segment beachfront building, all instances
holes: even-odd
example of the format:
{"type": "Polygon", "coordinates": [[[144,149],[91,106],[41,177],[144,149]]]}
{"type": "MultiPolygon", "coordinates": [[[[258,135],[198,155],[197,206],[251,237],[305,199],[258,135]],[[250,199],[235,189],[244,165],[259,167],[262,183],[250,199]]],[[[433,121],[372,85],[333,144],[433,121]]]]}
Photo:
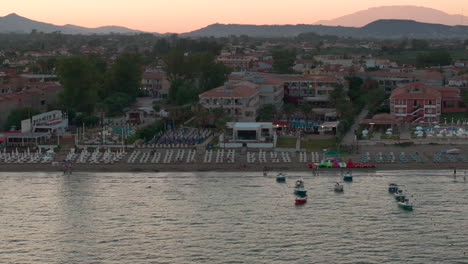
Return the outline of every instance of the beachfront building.
{"type": "Polygon", "coordinates": [[[155,98],[163,98],[167,97],[168,93],[169,93],[170,83],[167,78],[166,74],[162,72],[144,72],[142,76],[141,86],[142,90],[146,92],[147,95],[152,97],[155,98]]]}
{"type": "Polygon", "coordinates": [[[426,122],[438,122],[440,118],[441,113],[460,112],[466,111],[460,95],[460,90],[454,87],[434,86],[429,86],[419,82],[415,83],[412,83],[396,88],[392,93],[390,97],[390,106],[391,114],[407,123],[426,122]]]}
{"type": "Polygon", "coordinates": [[[23,120],[21,123],[21,133],[13,133],[6,136],[6,146],[27,147],[33,147],[38,145],[47,143],[51,138],[53,136],[60,136],[66,134],[68,127],[68,116],[61,111],[56,110],[44,113],[33,116],[29,119],[23,120]]]}
{"type": "Polygon", "coordinates": [[[373,71],[375,72],[370,72],[363,74],[358,74],[358,76],[364,79],[370,78],[378,82],[380,88],[384,90],[388,95],[395,89],[400,86],[417,81],[417,76],[413,73],[404,72],[384,71],[373,71]]]}
{"type": "Polygon", "coordinates": [[[276,138],[276,126],[271,122],[229,122],[226,124],[226,128],[224,132],[220,137],[221,146],[232,148],[248,147],[251,148],[271,148],[275,147],[276,138]]]}
{"type": "Polygon", "coordinates": [[[251,68],[252,68],[254,63],[257,59],[256,57],[246,54],[225,54],[227,55],[222,55],[218,56],[217,61],[221,62],[230,68],[234,71],[247,71],[251,68]]]}
{"type": "Polygon", "coordinates": [[[281,78],[266,74],[250,74],[243,79],[255,84],[255,88],[259,91],[259,98],[261,106],[268,104],[274,105],[279,111],[283,105],[284,92],[283,85],[284,81],[281,78]]]}
{"type": "Polygon", "coordinates": [[[289,103],[300,103],[298,102],[311,103],[320,107],[327,108],[331,108],[329,96],[337,85],[343,85],[347,91],[347,83],[340,76],[336,75],[292,75],[290,76],[282,76],[284,88],[284,93],[285,101],[289,103]]]}
{"type": "Polygon", "coordinates": [[[205,92],[199,95],[200,103],[202,106],[208,109],[213,109],[220,108],[224,110],[224,112],[237,122],[252,122],[256,120],[257,114],[260,107],[260,98],[259,96],[260,92],[256,89],[255,84],[248,82],[229,82],[224,85],[205,92]]]}

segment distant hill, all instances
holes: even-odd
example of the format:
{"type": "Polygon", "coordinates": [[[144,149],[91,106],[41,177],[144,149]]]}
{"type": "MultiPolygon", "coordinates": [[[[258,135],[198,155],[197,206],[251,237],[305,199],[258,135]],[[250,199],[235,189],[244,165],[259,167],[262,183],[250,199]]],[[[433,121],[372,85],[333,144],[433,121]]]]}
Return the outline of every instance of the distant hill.
{"type": "Polygon", "coordinates": [[[323,25],[336,26],[361,27],[377,20],[386,19],[391,19],[414,20],[419,22],[439,24],[450,25],[468,25],[468,17],[460,15],[451,15],[435,9],[415,6],[383,6],[379,7],[371,8],[330,20],[323,20],[315,22],[314,24],[319,24],[323,25]]]}
{"type": "Polygon", "coordinates": [[[403,37],[424,38],[459,38],[466,39],[468,36],[468,26],[449,26],[437,24],[422,23],[410,20],[378,20],[360,28],[351,27],[313,25],[253,25],[225,24],[214,24],[198,30],[183,34],[181,36],[200,37],[205,37],[209,36],[220,37],[226,37],[232,35],[245,35],[257,37],[294,37],[302,33],[307,33],[311,32],[323,35],[333,35],[343,37],[370,38],[399,38],[403,37]]]}
{"type": "Polygon", "coordinates": [[[111,33],[130,34],[139,33],[142,31],[133,30],[128,28],[116,26],[107,26],[95,28],[89,28],[72,25],[68,25],[60,26],[56,25],[32,20],[18,15],[14,13],[5,16],[0,18],[0,33],[29,33],[33,30],[40,32],[51,33],[49,32],[59,31],[65,34],[107,34],[111,33]]]}

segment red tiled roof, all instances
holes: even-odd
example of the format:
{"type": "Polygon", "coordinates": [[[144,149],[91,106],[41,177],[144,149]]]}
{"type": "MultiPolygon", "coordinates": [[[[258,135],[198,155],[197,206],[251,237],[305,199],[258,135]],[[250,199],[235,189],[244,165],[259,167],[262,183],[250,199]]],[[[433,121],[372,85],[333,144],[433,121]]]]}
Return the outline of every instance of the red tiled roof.
{"type": "Polygon", "coordinates": [[[394,90],[393,91],[390,97],[392,99],[428,99],[437,98],[442,96],[439,90],[442,87],[432,86],[428,86],[422,83],[418,82],[413,82],[415,83],[410,83],[399,87],[394,90]],[[414,90],[418,89],[418,91],[414,90]]]}

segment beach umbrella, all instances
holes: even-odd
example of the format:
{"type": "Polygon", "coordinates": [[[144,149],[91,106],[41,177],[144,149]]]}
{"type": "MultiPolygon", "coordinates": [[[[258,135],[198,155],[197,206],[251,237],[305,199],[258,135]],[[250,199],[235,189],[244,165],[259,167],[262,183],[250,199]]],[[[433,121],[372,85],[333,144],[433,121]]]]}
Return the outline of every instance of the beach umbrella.
{"type": "Polygon", "coordinates": [[[434,128],[436,129],[440,129],[440,126],[439,125],[435,125],[434,128]]]}
{"type": "Polygon", "coordinates": [[[421,130],[424,129],[420,126],[417,126],[416,129],[417,130],[421,130]]]}
{"type": "Polygon", "coordinates": [[[387,131],[386,134],[388,135],[392,135],[392,132],[391,131],[387,131]]]}

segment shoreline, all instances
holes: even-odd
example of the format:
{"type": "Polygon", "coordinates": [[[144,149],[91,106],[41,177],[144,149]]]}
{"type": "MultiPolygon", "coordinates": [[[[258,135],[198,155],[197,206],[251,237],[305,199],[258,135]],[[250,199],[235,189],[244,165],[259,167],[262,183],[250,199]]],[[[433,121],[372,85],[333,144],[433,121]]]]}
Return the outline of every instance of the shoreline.
{"type": "MultiPolygon", "coordinates": [[[[221,172],[225,171],[232,172],[263,172],[263,169],[266,165],[268,172],[276,171],[313,172],[304,163],[276,164],[269,163],[261,164],[263,163],[245,164],[241,163],[227,164],[200,164],[196,163],[190,164],[118,164],[73,164],[72,172],[142,172],[221,172]]],[[[392,164],[379,163],[376,168],[353,168],[352,171],[390,171],[399,170],[403,171],[408,170],[452,170],[456,168],[459,175],[464,175],[464,171],[468,171],[468,163],[390,163],[392,164]]],[[[0,172],[63,172],[60,166],[53,166],[50,164],[0,164],[0,172]]],[[[318,172],[329,172],[345,170],[340,168],[320,168],[318,172]]]]}

